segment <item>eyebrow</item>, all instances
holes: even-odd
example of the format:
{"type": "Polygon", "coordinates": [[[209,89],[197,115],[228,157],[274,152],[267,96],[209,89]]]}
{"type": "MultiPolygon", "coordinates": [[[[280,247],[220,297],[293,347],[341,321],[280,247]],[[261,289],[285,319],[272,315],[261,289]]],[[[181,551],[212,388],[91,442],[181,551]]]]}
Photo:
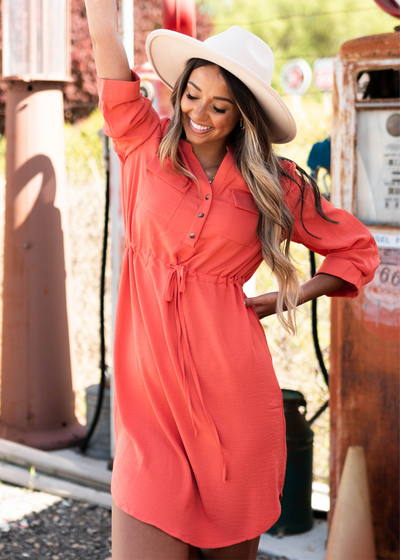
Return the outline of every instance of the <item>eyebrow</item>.
{"type": "MultiPolygon", "coordinates": [[[[234,105],[234,103],[231,99],[217,96],[214,96],[213,99],[215,99],[229,102],[230,103],[233,105],[234,105]]],[[[188,84],[192,85],[194,88],[201,92],[202,91],[196,84],[191,81],[188,81],[188,84]]]]}

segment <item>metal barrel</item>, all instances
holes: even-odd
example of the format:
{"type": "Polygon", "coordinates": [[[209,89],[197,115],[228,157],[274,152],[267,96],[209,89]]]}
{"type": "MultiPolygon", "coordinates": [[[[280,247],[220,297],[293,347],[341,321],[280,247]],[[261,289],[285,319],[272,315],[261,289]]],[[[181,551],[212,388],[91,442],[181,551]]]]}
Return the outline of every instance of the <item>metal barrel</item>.
{"type": "Polygon", "coordinates": [[[305,532],[311,529],[313,525],[312,506],[311,507],[313,463],[313,433],[305,418],[305,411],[302,415],[298,407],[306,407],[306,402],[302,393],[292,390],[282,389],[286,427],[287,461],[285,479],[281,504],[281,514],[277,522],[267,532],[274,534],[293,534],[305,532]]]}
{"type": "MultiPolygon", "coordinates": [[[[110,458],[110,389],[106,386],[104,393],[102,407],[98,422],[86,452],[88,456],[98,459],[102,459],[106,460],[110,458]]],[[[91,425],[92,419],[95,413],[98,397],[99,385],[97,384],[86,388],[87,422],[87,428],[91,425]]]]}

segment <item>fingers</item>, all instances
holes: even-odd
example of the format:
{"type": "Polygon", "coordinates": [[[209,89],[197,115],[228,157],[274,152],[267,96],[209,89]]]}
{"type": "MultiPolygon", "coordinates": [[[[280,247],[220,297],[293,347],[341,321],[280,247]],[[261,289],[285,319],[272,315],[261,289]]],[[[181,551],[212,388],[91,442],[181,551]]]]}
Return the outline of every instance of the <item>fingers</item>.
{"type": "Polygon", "coordinates": [[[262,304],[264,300],[265,295],[260,295],[262,296],[251,297],[253,298],[245,298],[244,300],[246,308],[247,307],[251,307],[255,305],[262,304]]]}
{"type": "Polygon", "coordinates": [[[260,319],[265,317],[276,313],[276,305],[278,293],[276,292],[270,292],[256,297],[248,298],[244,298],[244,303],[246,307],[252,307],[260,319]]]}

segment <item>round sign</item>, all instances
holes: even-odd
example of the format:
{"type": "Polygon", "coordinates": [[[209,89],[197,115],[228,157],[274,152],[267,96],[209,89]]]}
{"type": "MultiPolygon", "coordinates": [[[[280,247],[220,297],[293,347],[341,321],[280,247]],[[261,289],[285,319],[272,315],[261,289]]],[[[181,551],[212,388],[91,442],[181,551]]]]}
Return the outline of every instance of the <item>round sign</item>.
{"type": "Polygon", "coordinates": [[[307,91],[311,83],[312,75],[312,71],[310,65],[303,59],[291,59],[283,66],[280,75],[280,81],[283,91],[287,94],[297,94],[302,95],[307,91]]]}
{"type": "Polygon", "coordinates": [[[313,83],[316,89],[323,91],[331,91],[333,88],[333,58],[319,58],[314,61],[313,66],[313,83]]]}

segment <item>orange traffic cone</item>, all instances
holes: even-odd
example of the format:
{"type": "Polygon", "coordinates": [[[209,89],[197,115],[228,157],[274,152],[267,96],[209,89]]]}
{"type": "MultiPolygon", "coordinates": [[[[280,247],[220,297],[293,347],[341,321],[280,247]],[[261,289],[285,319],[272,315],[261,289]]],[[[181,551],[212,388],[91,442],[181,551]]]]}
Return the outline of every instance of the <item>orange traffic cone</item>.
{"type": "Polygon", "coordinates": [[[338,496],[330,529],[325,560],[376,560],[374,537],[368,487],[365,453],[363,447],[348,447],[346,459],[339,486],[338,496]]]}

